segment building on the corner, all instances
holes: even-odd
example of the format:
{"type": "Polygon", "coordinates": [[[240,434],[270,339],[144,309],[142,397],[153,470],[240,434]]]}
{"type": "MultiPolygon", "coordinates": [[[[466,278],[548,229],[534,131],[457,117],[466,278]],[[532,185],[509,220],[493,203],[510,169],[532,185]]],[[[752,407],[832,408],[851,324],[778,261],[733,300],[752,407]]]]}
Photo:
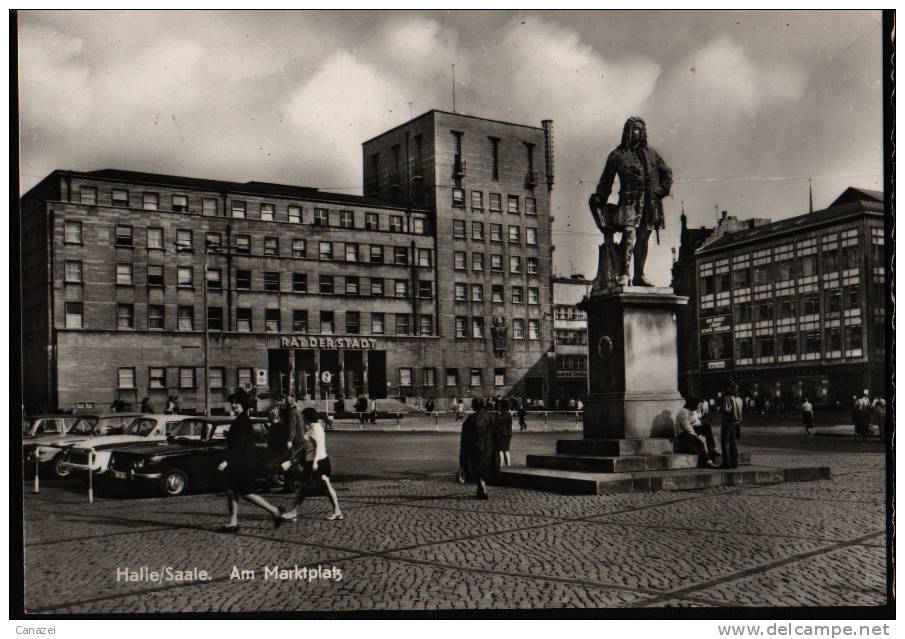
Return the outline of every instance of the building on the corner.
{"type": "Polygon", "coordinates": [[[234,387],[244,387],[259,394],[291,394],[310,399],[329,397],[434,397],[440,407],[450,397],[501,395],[549,398],[545,366],[552,339],[549,200],[552,187],[552,142],[550,130],[432,111],[365,144],[365,196],[354,196],[305,187],[255,182],[230,182],[115,170],[53,172],[21,198],[24,401],[28,409],[105,408],[116,400],[135,407],[147,395],[161,407],[169,395],[177,395],[184,409],[203,410],[205,386],[216,409],[234,387]],[[493,348],[493,315],[503,315],[507,330],[502,349],[493,348]],[[204,379],[204,334],[208,334],[208,379],[204,379]]]}
{"type": "Polygon", "coordinates": [[[577,308],[577,304],[588,295],[592,283],[579,274],[568,277],[556,277],[552,278],[553,296],[553,321],[555,362],[554,385],[550,407],[555,408],[567,408],[571,399],[583,401],[587,399],[588,389],[588,372],[587,319],[586,312],[577,308]]]}
{"type": "MultiPolygon", "coordinates": [[[[849,407],[852,397],[867,388],[873,397],[885,393],[885,283],[884,202],[882,193],[850,187],[824,210],[732,232],[704,242],[693,253],[697,296],[689,302],[696,307],[700,394],[714,398],[729,378],[738,382],[742,396],[782,401],[786,406],[795,406],[804,396],[820,407],[849,407]]],[[[681,260],[687,272],[690,261],[681,260]]],[[[688,325],[679,334],[689,334],[688,325]]]]}

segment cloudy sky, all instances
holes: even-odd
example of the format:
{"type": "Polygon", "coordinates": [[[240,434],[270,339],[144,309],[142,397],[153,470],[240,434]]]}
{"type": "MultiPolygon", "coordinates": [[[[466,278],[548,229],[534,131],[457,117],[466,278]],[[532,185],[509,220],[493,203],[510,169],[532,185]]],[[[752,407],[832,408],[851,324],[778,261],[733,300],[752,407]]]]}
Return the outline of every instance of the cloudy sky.
{"type": "Polygon", "coordinates": [[[648,122],[650,141],[675,171],[674,196],[666,201],[667,229],[649,260],[652,280],[667,285],[670,249],[677,241],[682,202],[692,225],[713,224],[716,208],[734,215],[780,218],[808,211],[808,175],[813,177],[815,208],[825,206],[848,185],[882,189],[882,37],[880,12],[517,12],[26,12],[19,14],[20,172],[23,192],[53,170],[116,168],[239,181],[255,180],[305,185],[352,193],[361,193],[361,142],[430,108],[451,109],[451,64],[455,64],[457,110],[461,113],[536,125],[546,117],[555,121],[557,181],[554,191],[555,270],[594,275],[599,238],[585,205],[609,151],[618,143],[625,117],[638,114],[648,122]]]}

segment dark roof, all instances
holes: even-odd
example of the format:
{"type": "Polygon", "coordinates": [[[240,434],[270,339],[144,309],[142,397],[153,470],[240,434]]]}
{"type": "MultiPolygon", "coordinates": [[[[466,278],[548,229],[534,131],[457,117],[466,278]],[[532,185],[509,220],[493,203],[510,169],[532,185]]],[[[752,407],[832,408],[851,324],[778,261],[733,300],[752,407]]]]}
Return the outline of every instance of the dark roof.
{"type": "MultiPolygon", "coordinates": [[[[398,209],[407,208],[404,204],[370,197],[321,191],[314,187],[277,184],[257,181],[237,182],[139,172],[115,169],[105,169],[89,172],[59,171],[62,173],[87,176],[93,178],[121,182],[165,186],[172,186],[211,191],[225,191],[253,195],[289,198],[343,204],[398,209]]],[[[422,210],[421,207],[408,207],[414,209],[422,210]]]]}
{"type": "MultiPolygon", "coordinates": [[[[812,228],[833,224],[849,217],[855,217],[864,213],[883,215],[882,193],[879,202],[873,198],[868,200],[860,199],[842,204],[835,203],[826,209],[758,226],[741,231],[727,234],[702,247],[697,251],[698,255],[720,251],[730,246],[757,242],[770,237],[779,236],[812,228]]],[[[858,191],[855,189],[848,189],[843,196],[850,191],[858,191]]]]}
{"type": "Polygon", "coordinates": [[[881,191],[871,190],[854,187],[849,187],[830,205],[831,207],[856,201],[874,201],[884,203],[884,193],[881,191]]]}

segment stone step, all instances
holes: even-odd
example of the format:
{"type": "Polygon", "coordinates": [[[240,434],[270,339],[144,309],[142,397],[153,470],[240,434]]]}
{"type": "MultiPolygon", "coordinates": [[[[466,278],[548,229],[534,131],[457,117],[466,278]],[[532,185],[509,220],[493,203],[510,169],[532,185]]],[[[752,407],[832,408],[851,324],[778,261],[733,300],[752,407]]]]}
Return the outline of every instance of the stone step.
{"type": "Polygon", "coordinates": [[[615,456],[651,454],[666,454],[674,452],[674,441],[667,438],[645,438],[643,439],[562,439],[557,441],[556,453],[563,454],[615,456]]]}
{"type": "Polygon", "coordinates": [[[694,469],[621,473],[597,473],[545,468],[506,468],[501,471],[499,483],[503,485],[570,494],[590,494],[594,495],[633,492],[672,491],[701,489],[722,486],[736,486],[811,481],[831,478],[830,467],[803,467],[791,468],[749,467],[744,469],[694,469]]]}
{"type": "Polygon", "coordinates": [[[594,472],[609,473],[631,472],[674,469],[692,469],[698,466],[698,455],[690,454],[662,454],[607,456],[592,456],[554,454],[550,455],[527,455],[525,464],[530,468],[548,468],[594,472]]]}

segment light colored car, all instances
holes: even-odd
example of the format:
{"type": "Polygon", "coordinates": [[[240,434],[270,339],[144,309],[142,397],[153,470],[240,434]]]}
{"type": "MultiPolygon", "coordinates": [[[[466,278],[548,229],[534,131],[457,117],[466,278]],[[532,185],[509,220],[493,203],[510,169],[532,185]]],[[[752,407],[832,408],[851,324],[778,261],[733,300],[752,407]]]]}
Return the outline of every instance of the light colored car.
{"type": "Polygon", "coordinates": [[[119,434],[135,419],[141,416],[141,413],[111,413],[99,416],[85,416],[75,421],[63,435],[37,436],[23,442],[23,451],[24,469],[27,474],[33,472],[37,462],[40,472],[47,470],[52,478],[61,479],[70,476],[72,471],[65,466],[65,449],[92,437],[119,434]]]}
{"type": "Polygon", "coordinates": [[[130,444],[159,441],[165,441],[168,434],[182,421],[191,417],[186,415],[152,414],[136,416],[125,428],[121,434],[93,437],[67,449],[65,460],[62,465],[71,471],[85,474],[90,470],[100,477],[108,471],[111,452],[116,448],[130,444]]]}
{"type": "Polygon", "coordinates": [[[77,423],[86,419],[97,419],[97,416],[83,415],[63,414],[59,415],[42,415],[27,417],[23,423],[23,442],[38,443],[64,435],[77,423]]]}

